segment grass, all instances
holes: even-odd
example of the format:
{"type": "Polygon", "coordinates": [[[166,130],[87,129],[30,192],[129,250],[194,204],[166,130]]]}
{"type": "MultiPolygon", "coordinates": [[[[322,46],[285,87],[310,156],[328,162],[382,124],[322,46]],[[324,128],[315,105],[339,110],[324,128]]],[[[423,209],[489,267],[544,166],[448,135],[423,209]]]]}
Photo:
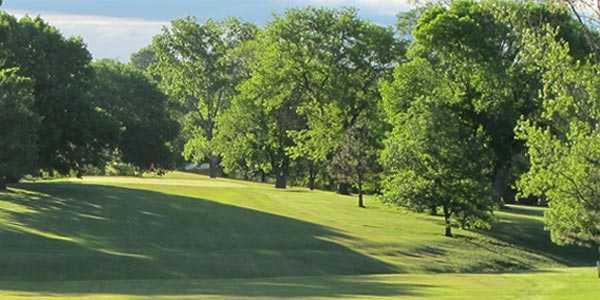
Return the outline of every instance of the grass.
{"type": "Polygon", "coordinates": [[[574,247],[559,247],[552,244],[543,228],[541,209],[514,206],[497,214],[499,219],[491,232],[457,231],[457,238],[444,238],[442,221],[437,217],[415,214],[384,205],[371,198],[367,199],[367,209],[357,209],[354,198],[328,192],[300,189],[276,190],[267,185],[223,179],[210,180],[202,176],[176,172],[162,178],[118,178],[90,177],[83,180],[43,181],[12,186],[9,192],[0,194],[0,299],[36,297],[59,298],[96,296],[100,299],[176,298],[261,299],[288,296],[299,298],[344,298],[352,295],[366,299],[397,297],[409,299],[469,299],[459,291],[466,290],[474,299],[497,295],[489,299],[510,299],[532,293],[543,299],[564,299],[543,296],[579,294],[581,299],[594,294],[597,283],[591,268],[560,268],[590,266],[596,258],[592,250],[574,247]],[[444,273],[518,272],[513,274],[439,274],[444,273]]]}
{"type": "Polygon", "coordinates": [[[597,300],[600,286],[596,277],[590,275],[594,270],[584,269],[554,270],[538,273],[500,274],[446,274],[386,275],[324,276],[213,280],[160,280],[92,281],[27,283],[0,283],[0,298],[8,300],[37,299],[109,299],[113,300],[136,299],[279,299],[285,298],[298,299],[393,299],[409,300],[426,299],[446,300],[515,299],[564,300],[572,299],[583,300],[597,300]]]}

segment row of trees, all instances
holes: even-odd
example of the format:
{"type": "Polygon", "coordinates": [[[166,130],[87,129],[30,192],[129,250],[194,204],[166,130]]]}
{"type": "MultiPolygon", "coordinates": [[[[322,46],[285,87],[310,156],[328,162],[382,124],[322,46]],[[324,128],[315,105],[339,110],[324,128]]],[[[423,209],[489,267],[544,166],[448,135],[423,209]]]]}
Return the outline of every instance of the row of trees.
{"type": "Polygon", "coordinates": [[[569,3],[552,3],[493,1],[455,1],[447,5],[431,4],[401,15],[396,29],[385,28],[359,18],[354,10],[291,9],[262,28],[233,19],[201,24],[190,18],[177,20],[136,57],[144,57],[146,72],[158,80],[163,90],[180,104],[185,140],[183,151],[187,159],[199,162],[210,161],[211,176],[216,176],[218,161],[227,174],[265,180],[272,175],[278,188],[285,188],[288,180],[308,186],[335,189],[342,193],[357,191],[361,208],[364,190],[381,192],[385,200],[421,211],[442,212],[450,236],[452,227],[489,226],[494,208],[515,198],[517,183],[525,195],[551,199],[544,189],[529,192],[524,179],[517,179],[530,168],[528,140],[524,137],[521,122],[544,124],[544,103],[538,92],[546,87],[543,70],[534,66],[539,63],[528,50],[541,44],[531,36],[544,34],[550,28],[557,28],[553,39],[569,46],[568,56],[575,60],[582,60],[595,53],[597,34],[578,19],[569,3]]]}
{"type": "Polygon", "coordinates": [[[193,18],[176,19],[125,65],[111,61],[93,62],[80,39],[66,39],[38,18],[17,20],[3,13],[0,23],[0,105],[11,113],[0,113],[0,125],[15,129],[0,133],[9,143],[0,150],[3,180],[13,180],[34,169],[82,173],[87,165],[101,165],[117,158],[141,169],[172,166],[174,161],[209,162],[211,178],[224,174],[262,181],[273,180],[276,188],[284,188],[291,183],[358,194],[358,205],[364,207],[363,193],[377,192],[385,201],[419,211],[444,215],[447,236],[451,236],[453,227],[490,227],[494,209],[516,198],[534,197],[550,201],[547,224],[556,243],[596,244],[600,235],[600,200],[596,197],[598,170],[598,75],[599,34],[582,18],[576,1],[460,1],[443,4],[428,4],[399,16],[396,28],[383,27],[359,18],[353,9],[334,10],[318,8],[291,9],[262,27],[235,19],[199,23],[193,18]]]}
{"type": "Polygon", "coordinates": [[[17,182],[24,174],[38,174],[43,171],[53,174],[70,174],[81,175],[90,167],[101,167],[116,159],[147,169],[152,165],[162,165],[172,160],[172,152],[169,142],[177,135],[178,125],[167,110],[167,98],[154,82],[140,70],[111,61],[92,62],[91,56],[82,40],[78,38],[65,38],[54,28],[39,18],[25,17],[19,20],[4,12],[0,13],[0,188],[5,188],[7,182],[17,182]]]}

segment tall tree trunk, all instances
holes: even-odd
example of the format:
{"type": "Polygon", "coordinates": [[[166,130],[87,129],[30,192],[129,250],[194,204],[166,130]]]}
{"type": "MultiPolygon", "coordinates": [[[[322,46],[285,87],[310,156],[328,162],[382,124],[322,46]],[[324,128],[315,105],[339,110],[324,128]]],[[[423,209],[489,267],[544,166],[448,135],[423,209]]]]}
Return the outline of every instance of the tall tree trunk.
{"type": "Polygon", "coordinates": [[[210,154],[212,155],[209,155],[209,177],[212,178],[217,178],[218,174],[218,157],[214,155],[210,154]]]}
{"type": "Polygon", "coordinates": [[[316,173],[315,169],[314,164],[315,163],[311,162],[309,164],[309,188],[310,190],[314,190],[315,189],[316,173]]]}
{"type": "Polygon", "coordinates": [[[280,189],[286,189],[287,185],[287,176],[285,173],[281,172],[279,172],[276,176],[275,188],[280,189]]]}
{"type": "Polygon", "coordinates": [[[448,237],[453,237],[452,232],[452,228],[450,222],[450,214],[447,206],[445,205],[444,204],[443,208],[445,224],[445,236],[448,237]]]}
{"type": "Polygon", "coordinates": [[[260,171],[260,181],[263,183],[267,182],[266,181],[266,173],[264,171],[260,171]]]}
{"type": "Polygon", "coordinates": [[[359,173],[358,178],[358,185],[359,199],[358,206],[361,208],[365,208],[363,196],[363,182],[361,173],[359,173]]]}
{"type": "Polygon", "coordinates": [[[435,216],[437,216],[438,210],[436,206],[431,206],[430,209],[430,215],[435,216]]]}
{"type": "Polygon", "coordinates": [[[505,201],[511,199],[507,199],[507,190],[510,183],[510,165],[506,166],[506,165],[498,168],[494,174],[492,187],[493,189],[493,197],[495,202],[499,204],[503,208],[505,205],[505,201]]]}
{"type": "Polygon", "coordinates": [[[282,161],[280,165],[276,170],[276,177],[275,188],[282,189],[286,189],[287,187],[287,179],[288,165],[289,163],[287,158],[282,161]]]}

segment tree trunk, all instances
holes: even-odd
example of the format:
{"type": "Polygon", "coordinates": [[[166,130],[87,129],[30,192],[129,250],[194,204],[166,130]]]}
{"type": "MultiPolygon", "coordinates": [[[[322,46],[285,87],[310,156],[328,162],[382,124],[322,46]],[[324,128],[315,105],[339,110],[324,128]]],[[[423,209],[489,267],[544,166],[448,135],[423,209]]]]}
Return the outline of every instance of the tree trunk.
{"type": "Polygon", "coordinates": [[[359,199],[358,206],[361,208],[365,208],[364,203],[363,194],[362,181],[362,177],[359,172],[358,179],[358,185],[359,199]]]}
{"type": "Polygon", "coordinates": [[[449,224],[446,224],[445,231],[445,236],[448,237],[453,237],[451,227],[449,224]]]}
{"type": "Polygon", "coordinates": [[[266,181],[266,173],[264,171],[260,171],[260,179],[262,183],[265,183],[266,181]]]}
{"type": "Polygon", "coordinates": [[[216,156],[211,154],[209,157],[209,177],[212,178],[217,178],[218,174],[218,157],[216,156]]]}
{"type": "Polygon", "coordinates": [[[435,216],[437,216],[437,207],[435,206],[431,206],[430,209],[430,215],[435,216]]]}
{"type": "Polygon", "coordinates": [[[361,208],[365,208],[363,196],[363,193],[362,188],[359,188],[359,197],[358,206],[361,208]]]}
{"type": "Polygon", "coordinates": [[[313,163],[310,163],[309,168],[309,188],[310,190],[314,190],[315,188],[316,175],[315,168],[313,163]]]}
{"type": "Polygon", "coordinates": [[[2,191],[6,190],[7,186],[6,185],[6,181],[4,177],[0,177],[0,191],[2,191]]]}
{"type": "Polygon", "coordinates": [[[445,224],[445,236],[448,237],[453,237],[452,232],[452,228],[450,222],[450,214],[448,208],[444,204],[443,208],[445,224]]]}
{"type": "Polygon", "coordinates": [[[287,179],[288,165],[289,163],[288,158],[284,158],[280,163],[277,169],[276,170],[276,177],[275,188],[280,189],[286,189],[287,185],[287,179]]]}
{"type": "Polygon", "coordinates": [[[286,189],[287,185],[287,176],[284,172],[280,171],[276,176],[275,188],[280,189],[286,189]]]}

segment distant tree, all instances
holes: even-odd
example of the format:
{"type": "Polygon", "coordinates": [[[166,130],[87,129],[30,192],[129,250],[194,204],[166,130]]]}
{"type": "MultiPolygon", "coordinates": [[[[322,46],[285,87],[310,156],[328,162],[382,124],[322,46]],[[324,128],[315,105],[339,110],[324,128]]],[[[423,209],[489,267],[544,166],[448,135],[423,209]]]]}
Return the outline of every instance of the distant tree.
{"type": "Polygon", "coordinates": [[[103,150],[110,141],[103,139],[109,137],[97,132],[104,130],[105,115],[93,106],[88,94],[93,73],[90,67],[91,56],[80,38],[65,38],[58,30],[39,18],[22,17],[19,21],[4,12],[0,12],[0,68],[19,68],[18,75],[31,78],[33,85],[34,102],[32,108],[33,112],[41,117],[38,139],[38,153],[37,168],[49,171],[66,174],[73,170],[79,172],[86,165],[100,163],[103,159],[103,150]]]}
{"type": "Polygon", "coordinates": [[[600,94],[598,88],[600,84],[600,66],[592,60],[579,61],[572,56],[569,44],[564,41],[557,41],[558,31],[550,27],[539,33],[531,31],[526,45],[524,57],[533,69],[542,73],[543,87],[540,91],[540,100],[543,104],[542,120],[522,119],[517,129],[517,136],[526,142],[531,167],[518,181],[518,187],[524,196],[544,197],[549,203],[549,209],[545,214],[546,228],[550,230],[552,240],[558,244],[574,244],[590,246],[600,246],[600,157],[600,106],[600,94]]]}
{"type": "Polygon", "coordinates": [[[167,98],[153,81],[140,70],[128,65],[110,60],[101,60],[94,63],[95,79],[91,91],[94,104],[108,114],[116,129],[114,135],[114,146],[120,153],[122,160],[144,170],[152,168],[168,168],[172,166],[174,156],[170,143],[178,133],[178,123],[171,118],[167,109],[167,98]]]}
{"type": "Polygon", "coordinates": [[[151,49],[155,55],[150,70],[151,74],[160,77],[160,87],[172,99],[178,102],[183,113],[182,121],[187,140],[184,153],[187,158],[200,163],[208,158],[210,165],[210,177],[217,177],[218,159],[217,152],[213,140],[218,131],[217,120],[220,114],[226,109],[237,92],[235,88],[247,75],[244,71],[244,61],[235,55],[235,49],[255,36],[257,30],[256,26],[232,18],[222,22],[209,20],[201,25],[193,18],[184,18],[173,21],[170,27],[164,28],[162,33],[154,38],[151,49]]]}
{"type": "Polygon", "coordinates": [[[410,39],[413,32],[417,24],[418,20],[420,16],[427,7],[421,6],[417,7],[412,9],[408,11],[398,13],[396,16],[397,19],[396,24],[396,28],[401,39],[410,39]]]}
{"type": "MultiPolygon", "coordinates": [[[[349,128],[371,126],[365,130],[383,135],[377,104],[379,97],[377,82],[387,72],[391,70],[398,50],[392,30],[359,19],[355,10],[335,10],[319,8],[291,9],[265,27],[256,44],[256,62],[251,66],[252,77],[241,86],[242,95],[251,101],[261,98],[267,111],[280,111],[279,119],[272,121],[279,129],[271,135],[272,139],[261,139],[266,142],[276,142],[272,148],[282,153],[271,156],[278,159],[271,164],[271,171],[282,178],[286,172],[291,160],[304,161],[308,167],[309,186],[314,187],[314,181],[319,169],[324,168],[341,145],[341,140],[349,128]]],[[[334,174],[334,178],[342,178],[341,174],[334,174]]],[[[372,145],[365,144],[361,147],[368,147],[372,145]]]]}
{"type": "MultiPolygon", "coordinates": [[[[429,64],[421,60],[417,60],[396,70],[396,78],[403,76],[407,68],[421,69],[421,84],[428,87],[428,92],[420,94],[404,108],[397,110],[396,99],[404,86],[394,83],[385,87],[383,93],[387,105],[388,119],[393,126],[393,130],[385,142],[385,148],[380,159],[385,169],[383,200],[419,211],[438,207],[442,209],[446,227],[445,236],[452,236],[452,227],[459,226],[464,228],[485,226],[489,224],[494,206],[490,191],[490,183],[487,177],[491,171],[490,154],[486,138],[482,130],[463,118],[453,107],[455,100],[453,82],[442,79],[430,68],[429,64]]],[[[402,83],[402,79],[395,82],[402,83]]]]}
{"type": "Polygon", "coordinates": [[[285,130],[293,129],[294,124],[298,119],[290,103],[283,103],[277,106],[272,105],[264,98],[251,96],[255,87],[249,82],[242,85],[242,94],[234,99],[230,107],[219,119],[220,129],[216,141],[223,159],[222,163],[227,173],[236,171],[248,174],[264,176],[272,174],[276,176],[276,188],[286,188],[288,172],[291,162],[285,148],[292,142],[285,130]]]}
{"type": "Polygon", "coordinates": [[[25,174],[34,170],[36,159],[37,161],[37,132],[40,119],[32,110],[34,100],[33,95],[33,84],[31,80],[17,75],[17,69],[5,69],[0,71],[0,129],[0,172],[0,190],[5,190],[7,182],[17,181],[25,174]]]}
{"type": "MultiPolygon", "coordinates": [[[[381,98],[378,87],[379,80],[390,74],[395,64],[402,56],[403,47],[395,38],[392,30],[360,19],[354,10],[329,11],[325,10],[308,10],[299,14],[299,24],[293,28],[306,28],[307,37],[302,39],[306,49],[293,55],[297,68],[302,68],[309,74],[303,74],[301,83],[307,94],[306,99],[300,109],[301,115],[307,119],[307,128],[294,134],[296,146],[303,150],[303,154],[317,162],[334,158],[336,153],[344,152],[348,155],[357,154],[362,151],[371,153],[377,151],[384,134],[385,125],[378,104],[381,98]],[[361,151],[343,151],[348,134],[357,130],[366,134],[354,135],[353,142],[362,144],[351,147],[360,147],[361,151]],[[314,28],[310,27],[320,22],[324,24],[314,28]]],[[[349,174],[330,173],[340,168],[329,168],[330,174],[338,181],[338,193],[348,193],[353,184],[357,188],[357,180],[348,181],[341,178],[360,178],[361,184],[372,180],[370,172],[349,174]]],[[[368,157],[358,156],[348,161],[369,161],[368,157]]],[[[377,162],[373,159],[371,169],[377,169],[377,162]]],[[[363,191],[359,191],[360,198],[363,191]]],[[[353,168],[354,172],[359,169],[353,168]]]]}
{"type": "Polygon", "coordinates": [[[358,190],[358,206],[364,209],[364,187],[367,179],[371,174],[376,172],[378,164],[377,157],[378,153],[377,148],[372,146],[375,142],[373,140],[374,134],[369,131],[369,127],[355,127],[348,129],[344,135],[336,152],[329,166],[329,171],[338,181],[353,185],[358,190]]]}
{"type": "Polygon", "coordinates": [[[149,46],[150,47],[145,47],[136,52],[131,55],[130,60],[130,64],[135,67],[143,71],[148,70],[150,66],[156,62],[155,54],[153,49],[149,46]]]}

